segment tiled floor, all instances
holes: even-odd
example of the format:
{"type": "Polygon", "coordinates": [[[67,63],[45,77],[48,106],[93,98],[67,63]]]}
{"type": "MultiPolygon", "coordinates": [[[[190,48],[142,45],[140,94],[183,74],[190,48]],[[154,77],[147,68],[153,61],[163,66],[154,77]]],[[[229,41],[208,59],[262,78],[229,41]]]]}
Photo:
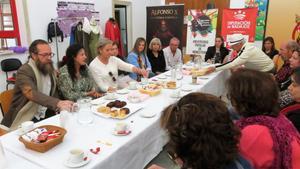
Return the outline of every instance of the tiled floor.
{"type": "Polygon", "coordinates": [[[166,150],[164,149],[161,153],[152,160],[145,168],[146,169],[152,165],[153,164],[159,165],[160,166],[166,169],[179,169],[179,168],[169,157],[166,150]]]}

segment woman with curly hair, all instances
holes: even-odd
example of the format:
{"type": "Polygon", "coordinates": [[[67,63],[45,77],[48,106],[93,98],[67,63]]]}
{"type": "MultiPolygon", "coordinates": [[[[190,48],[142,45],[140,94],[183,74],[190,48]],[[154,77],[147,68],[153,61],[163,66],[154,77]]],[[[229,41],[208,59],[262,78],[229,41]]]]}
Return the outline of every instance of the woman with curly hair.
{"type": "Polygon", "coordinates": [[[237,112],[243,117],[237,121],[237,126],[241,129],[240,150],[241,154],[250,161],[251,161],[255,169],[300,169],[300,138],[299,134],[291,122],[284,116],[279,114],[277,102],[278,100],[278,88],[276,83],[272,76],[266,73],[253,70],[241,69],[233,74],[228,81],[228,96],[236,112],[237,112]]]}
{"type": "MultiPolygon", "coordinates": [[[[170,139],[169,144],[170,148],[175,154],[178,160],[177,161],[182,169],[247,169],[251,168],[249,163],[238,154],[238,145],[240,134],[239,130],[232,121],[225,103],[213,95],[200,93],[190,93],[182,98],[176,103],[166,108],[163,112],[161,118],[161,125],[168,133],[170,139]]],[[[152,169],[160,167],[152,166],[152,169]]]]}

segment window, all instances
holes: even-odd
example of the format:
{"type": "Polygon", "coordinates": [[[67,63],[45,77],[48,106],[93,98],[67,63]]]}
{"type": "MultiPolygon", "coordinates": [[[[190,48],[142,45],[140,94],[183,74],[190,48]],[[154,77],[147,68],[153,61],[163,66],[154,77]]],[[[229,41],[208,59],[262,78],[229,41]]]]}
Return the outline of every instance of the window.
{"type": "Polygon", "coordinates": [[[16,7],[15,2],[15,0],[0,0],[0,49],[5,49],[9,47],[20,45],[20,40],[18,23],[16,7]]]}

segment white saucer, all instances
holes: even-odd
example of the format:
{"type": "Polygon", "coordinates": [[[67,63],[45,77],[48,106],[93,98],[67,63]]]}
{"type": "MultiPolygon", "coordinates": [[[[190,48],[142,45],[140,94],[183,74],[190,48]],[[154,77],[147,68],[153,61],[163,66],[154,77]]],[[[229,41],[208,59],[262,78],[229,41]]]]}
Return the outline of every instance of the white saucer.
{"type": "Polygon", "coordinates": [[[104,103],[106,101],[104,101],[100,99],[94,99],[96,100],[92,100],[91,103],[93,105],[99,105],[104,103]]]}
{"type": "Polygon", "coordinates": [[[132,90],[137,90],[138,88],[137,87],[133,89],[133,88],[128,87],[125,89],[132,90]]]}
{"type": "Polygon", "coordinates": [[[159,79],[164,79],[168,78],[164,75],[161,75],[156,77],[159,79]]]}
{"type": "Polygon", "coordinates": [[[88,160],[83,160],[82,162],[76,163],[69,162],[68,160],[65,160],[64,163],[65,166],[71,168],[77,168],[85,165],[89,163],[91,159],[88,155],[86,155],[87,159],[88,160]]]}
{"type": "Polygon", "coordinates": [[[118,134],[116,130],[113,130],[112,133],[113,135],[118,136],[126,136],[130,134],[131,134],[131,130],[126,130],[125,132],[127,133],[122,134],[118,134]]]}
{"type": "Polygon", "coordinates": [[[150,118],[155,117],[157,113],[155,112],[144,112],[140,114],[141,117],[146,118],[150,118]]]}
{"type": "Polygon", "coordinates": [[[107,95],[103,97],[105,98],[103,99],[108,100],[115,100],[119,97],[116,96],[112,97],[113,98],[108,98],[107,95]]]}
{"type": "Polygon", "coordinates": [[[170,94],[170,97],[173,98],[177,99],[182,97],[182,95],[181,94],[174,96],[176,95],[170,94]]]}
{"type": "Polygon", "coordinates": [[[120,95],[125,94],[129,93],[129,90],[125,88],[124,89],[118,90],[115,92],[118,94],[122,94],[120,95]]]}
{"type": "Polygon", "coordinates": [[[199,82],[195,83],[190,82],[189,84],[192,85],[200,85],[200,83],[199,82]]]}
{"type": "Polygon", "coordinates": [[[187,92],[189,92],[193,90],[191,87],[192,86],[185,85],[181,87],[181,90],[187,92]]]}

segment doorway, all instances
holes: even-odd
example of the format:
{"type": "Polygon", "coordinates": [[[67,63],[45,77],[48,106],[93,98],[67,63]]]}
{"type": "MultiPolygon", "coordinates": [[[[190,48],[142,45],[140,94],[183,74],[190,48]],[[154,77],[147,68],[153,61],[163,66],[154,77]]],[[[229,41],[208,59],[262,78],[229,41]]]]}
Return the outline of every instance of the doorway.
{"type": "Polygon", "coordinates": [[[120,30],[121,37],[122,43],[122,48],[124,52],[124,56],[127,56],[128,52],[128,42],[127,25],[127,9],[126,5],[117,5],[116,3],[114,10],[115,18],[119,26],[120,30]]]}

